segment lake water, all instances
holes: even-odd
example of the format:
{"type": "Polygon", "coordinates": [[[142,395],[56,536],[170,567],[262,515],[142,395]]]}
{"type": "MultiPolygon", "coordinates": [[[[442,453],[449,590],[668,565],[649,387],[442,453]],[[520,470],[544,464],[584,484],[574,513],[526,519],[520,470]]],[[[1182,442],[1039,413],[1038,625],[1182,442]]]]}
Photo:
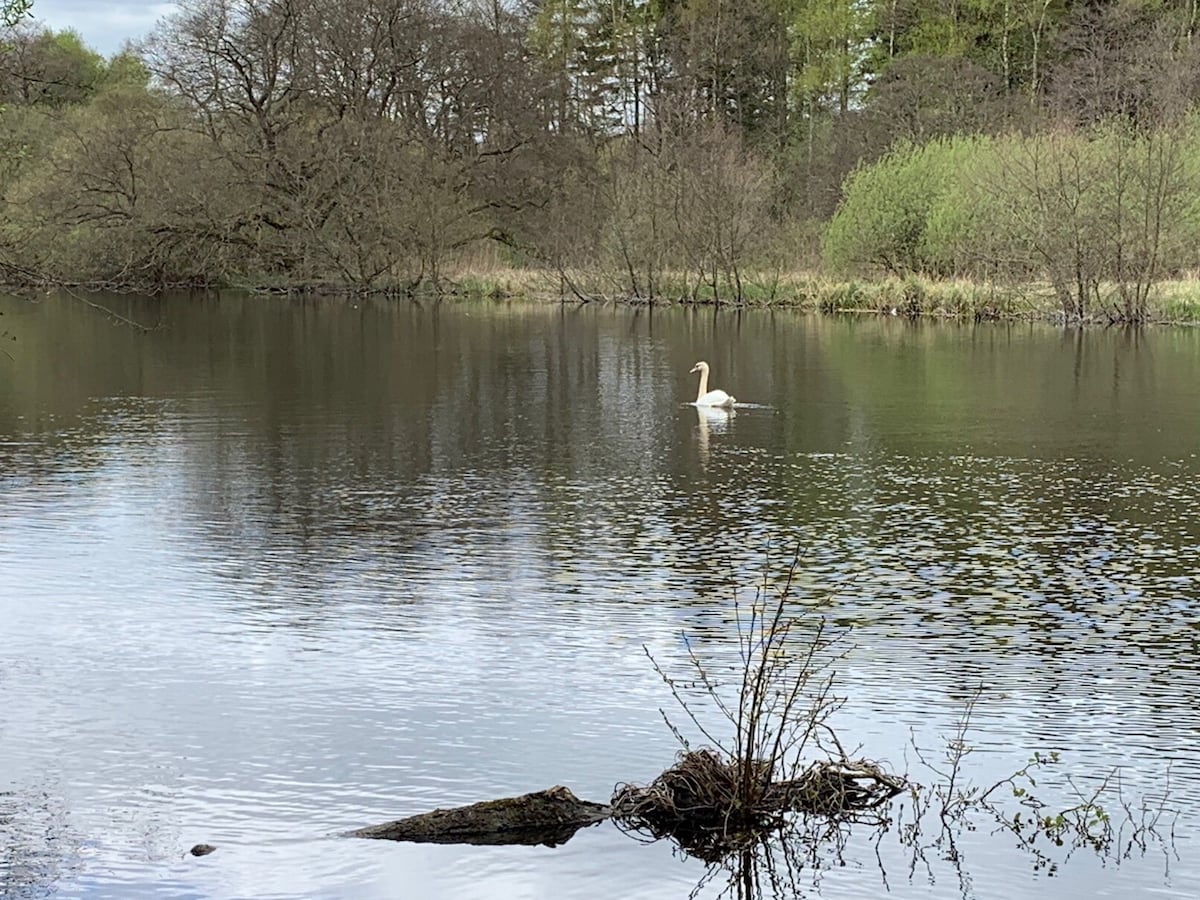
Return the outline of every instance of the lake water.
{"type": "MultiPolygon", "coordinates": [[[[1061,806],[1117,766],[1126,802],[1160,804],[1165,791],[1175,837],[1113,859],[1080,849],[1051,870],[988,819],[920,861],[895,835],[852,831],[793,879],[796,894],[832,898],[1194,897],[1200,894],[1200,458],[1200,330],[1066,331],[1040,326],[966,326],[731,312],[229,297],[101,298],[145,333],[69,297],[1,301],[0,404],[0,897],[683,898],[705,877],[705,865],[662,842],[643,846],[609,825],[584,830],[560,848],[407,845],[345,839],[338,832],[423,811],[564,784],[586,799],[607,800],[616,782],[652,780],[678,749],[659,712],[673,703],[643,650],[677,672],[690,645],[716,669],[734,660],[733,604],[802,545],[796,608],[847,630],[836,686],[846,703],[833,722],[844,744],[929,782],[910,744],[939,752],[972,692],[982,683],[963,775],[987,785],[1043,750],[1064,755],[1038,788],[1061,806]],[[693,408],[695,360],[711,362],[713,383],[754,406],[706,417],[693,408]],[[185,855],[199,841],[220,848],[202,859],[185,855]]],[[[698,895],[718,896],[720,876],[698,895]]]]}

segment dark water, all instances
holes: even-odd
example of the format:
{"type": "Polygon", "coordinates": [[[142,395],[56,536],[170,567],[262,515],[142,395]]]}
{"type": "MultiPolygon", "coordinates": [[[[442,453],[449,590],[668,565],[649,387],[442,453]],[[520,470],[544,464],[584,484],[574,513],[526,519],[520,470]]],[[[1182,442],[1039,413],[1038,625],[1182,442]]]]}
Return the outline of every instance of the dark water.
{"type": "Polygon", "coordinates": [[[1080,850],[1051,874],[987,819],[958,840],[958,866],[935,850],[919,863],[896,838],[853,833],[799,876],[795,892],[818,897],[1193,897],[1200,894],[1200,649],[1199,331],[1065,333],[1045,327],[914,325],[894,320],[835,321],[780,315],[247,299],[110,300],[115,310],[155,329],[144,334],[67,297],[32,303],[0,298],[0,329],[14,336],[0,362],[0,896],[685,898],[706,870],[665,843],[643,846],[605,825],[555,848],[397,845],[337,838],[339,831],[430,809],[563,784],[601,801],[619,781],[652,779],[677,749],[657,710],[672,703],[642,649],[674,666],[688,641],[717,666],[733,660],[732,604],[801,543],[800,603],[850,631],[836,684],[847,702],[834,721],[843,743],[928,781],[909,743],[936,748],[951,732],[966,698],[983,683],[964,774],[983,785],[1018,767],[1035,751],[1061,750],[1065,761],[1038,786],[1060,805],[1116,766],[1126,801],[1161,803],[1167,771],[1175,840],[1117,861],[1080,850]],[[706,417],[690,406],[697,358],[713,364],[713,383],[758,406],[706,417]],[[200,840],[221,848],[202,860],[184,854],[200,840]]]}

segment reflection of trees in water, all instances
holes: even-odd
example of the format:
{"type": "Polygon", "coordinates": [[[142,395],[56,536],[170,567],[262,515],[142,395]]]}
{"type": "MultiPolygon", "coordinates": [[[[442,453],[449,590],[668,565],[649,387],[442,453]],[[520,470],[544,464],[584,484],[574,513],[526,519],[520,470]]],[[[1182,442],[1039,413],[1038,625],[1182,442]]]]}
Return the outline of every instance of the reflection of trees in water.
{"type": "MultiPolygon", "coordinates": [[[[1174,811],[1151,800],[1146,807],[1134,805],[1107,807],[1110,823],[1070,819],[1040,824],[1028,815],[1022,819],[1017,801],[1004,805],[974,803],[944,817],[930,806],[936,791],[915,785],[911,794],[896,800],[891,809],[848,817],[799,816],[724,858],[708,860],[707,869],[690,896],[756,900],[811,896],[820,898],[827,873],[855,867],[865,874],[875,868],[881,890],[890,892],[900,881],[934,884],[947,877],[957,885],[957,894],[965,900],[977,897],[972,871],[976,865],[994,867],[988,842],[1023,859],[1033,873],[1069,875],[1069,864],[1086,865],[1088,856],[1107,867],[1162,854],[1164,881],[1168,878],[1172,862],[1178,860],[1174,834],[1174,811]]],[[[1093,804],[1084,811],[1093,816],[1103,809],[1093,804]]],[[[985,894],[995,891],[993,880],[983,885],[985,894]]]]}
{"type": "MultiPolygon", "coordinates": [[[[54,411],[55,420],[30,419],[39,448],[65,442],[68,457],[0,448],[8,477],[50,477],[62,467],[86,471],[110,463],[135,431],[148,478],[158,477],[203,556],[229,556],[235,577],[259,566],[315,599],[350,566],[386,575],[425,559],[448,567],[481,553],[577,572],[599,571],[644,593],[703,611],[724,603],[730,585],[752,582],[768,540],[808,548],[799,586],[844,624],[869,624],[891,635],[954,634],[972,653],[945,662],[969,673],[978,652],[1035,653],[1053,663],[1067,637],[1134,629],[1138,647],[1158,656],[1180,636],[1162,599],[1185,599],[1200,533],[1184,512],[1196,502],[1194,480],[1099,459],[1025,461],[998,456],[903,454],[904,447],[961,446],[954,424],[977,419],[980,401],[1007,412],[1018,395],[1038,404],[1012,423],[1041,434],[1039,415],[1062,417],[1060,388],[1079,384],[1070,416],[1087,415],[1099,390],[1110,409],[1118,364],[1121,392],[1147,391],[1150,350],[1125,336],[1086,335],[1065,348],[1006,328],[939,328],[886,321],[841,322],[699,312],[400,304],[378,301],[229,299],[122,303],[121,314],[164,324],[151,335],[109,325],[78,304],[43,302],[40,336],[23,323],[27,354],[4,401],[12,412],[54,411]],[[685,406],[698,347],[720,363],[738,397],[780,400],[770,415],[747,411],[723,435],[685,406]],[[140,398],[137,415],[97,414],[91,397],[140,398]]],[[[1189,359],[1195,336],[1167,336],[1153,346],[1189,359]]]]}
{"type": "Polygon", "coordinates": [[[68,811],[62,798],[47,790],[34,788],[0,791],[0,896],[8,898],[52,897],[60,881],[78,864],[80,841],[70,828],[68,811]]]}
{"type": "Polygon", "coordinates": [[[767,601],[761,622],[772,622],[769,632],[756,631],[752,623],[739,644],[743,668],[729,666],[740,685],[736,701],[723,689],[720,665],[686,647],[688,683],[653,663],[697,730],[718,749],[694,750],[668,718],[668,724],[685,748],[674,765],[646,787],[619,785],[611,802],[617,826],[645,839],[671,839],[681,851],[709,863],[693,897],[715,887],[722,897],[802,897],[807,882],[819,895],[823,870],[861,862],[866,850],[874,854],[883,888],[889,889],[889,870],[906,872],[910,882],[922,870],[932,884],[952,871],[964,900],[974,896],[968,860],[973,854],[990,855],[992,842],[1026,855],[1033,870],[1053,874],[1077,853],[1093,854],[1106,866],[1154,852],[1178,859],[1173,840],[1182,798],[1174,795],[1170,760],[1160,762],[1150,793],[1139,796],[1123,785],[1120,767],[1104,773],[1068,771],[1059,752],[1035,753],[1021,766],[981,782],[968,761],[976,749],[972,722],[986,687],[981,683],[966,697],[955,728],[931,748],[920,745],[914,735],[904,757],[914,756],[918,773],[896,778],[868,760],[851,761],[828,725],[829,715],[845,701],[831,698],[832,675],[814,693],[810,680],[827,667],[822,659],[835,644],[827,644],[819,656],[804,656],[805,633],[812,649],[822,645],[823,620],[814,637],[793,603],[787,603],[789,580],[779,595],[777,615],[767,601]],[[804,735],[791,747],[819,757],[802,777],[779,778],[775,751],[789,744],[772,735],[804,735]],[[770,816],[772,788],[810,783],[813,788],[794,795],[797,801],[770,816]],[[716,706],[727,721],[715,732],[700,723],[695,698],[716,706]],[[798,694],[787,689],[792,681],[818,705],[802,716],[803,706],[788,706],[798,694]],[[759,709],[765,714],[767,741],[756,744],[744,735],[757,727],[759,709]],[[755,747],[735,762],[728,750],[730,729],[737,747],[755,747]],[[739,773],[762,773],[759,791],[736,790],[757,783],[739,773]],[[809,772],[831,774],[806,783],[809,772]],[[796,640],[787,632],[798,626],[796,640]]]}

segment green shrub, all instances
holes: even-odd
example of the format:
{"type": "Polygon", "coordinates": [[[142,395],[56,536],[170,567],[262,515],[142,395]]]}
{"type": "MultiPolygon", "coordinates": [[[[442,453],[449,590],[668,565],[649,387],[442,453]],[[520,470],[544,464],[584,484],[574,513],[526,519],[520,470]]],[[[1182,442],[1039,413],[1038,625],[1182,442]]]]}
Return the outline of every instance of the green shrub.
{"type": "Polygon", "coordinates": [[[935,271],[938,267],[937,254],[931,252],[926,236],[931,212],[953,185],[964,165],[983,145],[982,139],[962,137],[940,138],[922,146],[902,144],[874,164],[859,169],[850,175],[844,186],[842,202],[825,232],[823,243],[824,260],[834,271],[845,272],[868,266],[881,268],[892,274],[935,271]]]}

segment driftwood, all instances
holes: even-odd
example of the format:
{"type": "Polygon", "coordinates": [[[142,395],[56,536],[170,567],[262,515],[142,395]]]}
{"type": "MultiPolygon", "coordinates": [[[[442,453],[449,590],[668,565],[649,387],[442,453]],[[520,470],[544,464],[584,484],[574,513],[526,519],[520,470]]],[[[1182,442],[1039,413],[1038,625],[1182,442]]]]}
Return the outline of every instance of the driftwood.
{"type": "Polygon", "coordinates": [[[710,750],[682,754],[677,764],[646,787],[619,785],[610,806],[578,799],[567,787],[558,786],[542,791],[426,813],[349,832],[351,837],[429,843],[561,845],[580,829],[612,817],[622,829],[647,832],[655,837],[674,836],[685,847],[724,852],[741,834],[778,827],[788,812],[850,817],[881,805],[901,790],[905,783],[863,760],[815,763],[792,781],[765,782],[749,808],[737,802],[741,774],[737,767],[710,750]]]}
{"type": "Polygon", "coordinates": [[[362,838],[431,843],[460,843],[481,845],[514,844],[557,846],[569,840],[579,829],[605,820],[611,814],[608,806],[578,799],[567,787],[556,786],[549,789],[514,797],[482,802],[462,807],[442,809],[352,831],[348,835],[362,838]]]}

